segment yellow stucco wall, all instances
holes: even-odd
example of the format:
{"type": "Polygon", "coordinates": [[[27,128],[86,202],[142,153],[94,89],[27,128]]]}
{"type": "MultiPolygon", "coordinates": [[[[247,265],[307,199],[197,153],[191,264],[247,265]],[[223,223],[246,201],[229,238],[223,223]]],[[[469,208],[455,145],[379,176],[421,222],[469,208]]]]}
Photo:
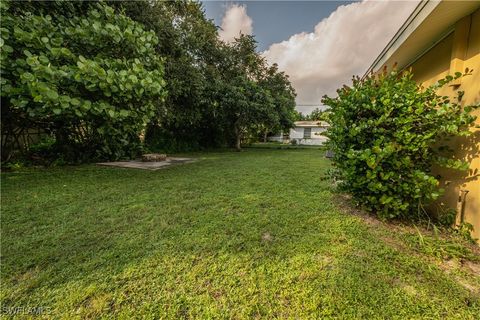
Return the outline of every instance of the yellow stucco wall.
{"type": "MultiPolygon", "coordinates": [[[[462,71],[466,68],[474,69],[473,75],[463,78],[458,86],[451,86],[443,88],[439,93],[443,95],[455,96],[458,90],[466,91],[462,101],[462,105],[480,104],[480,9],[471,15],[464,18],[455,24],[455,31],[444,39],[419,59],[412,66],[416,81],[428,86],[448,74],[452,74],[456,71],[462,71]],[[458,52],[461,52],[460,57],[464,64],[458,62],[459,56],[458,52]],[[455,70],[461,67],[463,70],[455,70]]],[[[470,168],[468,172],[461,172],[454,170],[435,168],[436,173],[441,174],[441,185],[446,191],[444,197],[434,206],[438,211],[440,207],[451,208],[456,208],[460,190],[468,190],[464,212],[464,221],[474,225],[473,237],[480,240],[480,129],[472,128],[473,134],[468,137],[454,139],[448,143],[456,150],[455,157],[470,162],[470,168]]],[[[475,124],[480,125],[480,108],[473,112],[478,117],[475,124]]]]}

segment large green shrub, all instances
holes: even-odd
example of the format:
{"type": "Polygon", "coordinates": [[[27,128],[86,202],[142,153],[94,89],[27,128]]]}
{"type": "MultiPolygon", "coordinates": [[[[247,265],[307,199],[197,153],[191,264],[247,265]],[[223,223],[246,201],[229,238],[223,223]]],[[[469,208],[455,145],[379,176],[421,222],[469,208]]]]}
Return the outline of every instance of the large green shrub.
{"type": "Polygon", "coordinates": [[[333,98],[325,96],[322,103],[330,107],[329,117],[331,126],[327,133],[329,148],[334,151],[334,175],[340,181],[339,185],[354,196],[357,201],[383,218],[412,217],[426,204],[438,198],[441,193],[438,178],[432,174],[431,169],[434,164],[440,164],[459,169],[466,169],[468,164],[448,158],[445,148],[439,147],[437,142],[454,135],[469,135],[468,127],[473,124],[475,117],[470,114],[472,106],[462,108],[459,103],[462,93],[453,101],[449,97],[437,95],[437,90],[462,74],[458,73],[454,76],[448,76],[432,86],[424,88],[412,80],[412,73],[408,71],[400,73],[393,71],[376,76],[371,75],[363,79],[354,78],[352,87],[345,86],[337,91],[339,97],[333,98]]]}
{"type": "Polygon", "coordinates": [[[41,127],[57,138],[55,144],[63,156],[77,160],[82,159],[103,158],[114,159],[133,156],[140,148],[139,135],[156,112],[155,104],[165,98],[163,61],[154,50],[159,40],[154,33],[145,31],[142,25],[121,14],[116,14],[112,8],[101,3],[71,3],[58,1],[50,3],[14,3],[2,1],[1,6],[2,22],[0,46],[1,50],[2,117],[2,130],[7,127],[7,119],[15,119],[17,125],[41,127]]]}

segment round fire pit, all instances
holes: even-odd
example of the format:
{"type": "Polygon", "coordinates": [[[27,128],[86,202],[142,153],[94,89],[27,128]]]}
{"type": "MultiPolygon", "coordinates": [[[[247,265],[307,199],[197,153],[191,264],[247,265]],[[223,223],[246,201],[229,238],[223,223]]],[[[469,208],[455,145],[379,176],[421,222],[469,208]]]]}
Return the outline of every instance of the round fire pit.
{"type": "Polygon", "coordinates": [[[166,154],[161,154],[153,153],[151,154],[143,154],[142,157],[142,161],[145,162],[157,162],[164,161],[166,160],[167,156],[166,154]]]}

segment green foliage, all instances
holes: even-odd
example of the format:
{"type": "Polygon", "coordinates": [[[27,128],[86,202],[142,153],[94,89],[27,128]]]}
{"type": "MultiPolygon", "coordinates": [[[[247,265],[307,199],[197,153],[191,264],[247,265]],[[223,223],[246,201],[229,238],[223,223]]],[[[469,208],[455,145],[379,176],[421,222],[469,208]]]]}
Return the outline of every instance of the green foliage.
{"type": "Polygon", "coordinates": [[[163,61],[154,51],[159,41],[153,32],[145,31],[143,26],[122,14],[116,14],[112,8],[101,3],[91,4],[59,2],[48,4],[28,3],[19,8],[16,4],[2,1],[2,23],[1,34],[2,42],[1,59],[2,107],[8,110],[7,118],[23,119],[24,123],[45,129],[56,136],[56,145],[69,159],[83,159],[102,158],[115,159],[134,156],[140,149],[139,135],[155,114],[156,104],[165,98],[165,87],[163,61]]]}
{"type": "MultiPolygon", "coordinates": [[[[286,75],[275,65],[268,67],[257,52],[253,37],[242,37],[230,45],[219,41],[216,25],[206,18],[201,3],[186,0],[170,1],[145,1],[79,2],[58,1],[46,2],[27,1],[18,3],[2,2],[2,123],[2,133],[14,132],[18,128],[37,128],[56,139],[49,155],[57,155],[69,161],[128,158],[135,156],[143,146],[139,137],[143,136],[148,147],[153,150],[180,151],[222,146],[244,139],[256,140],[260,136],[292,126],[295,94],[286,75]]],[[[10,137],[5,149],[15,149],[15,141],[10,137]]]]}
{"type": "Polygon", "coordinates": [[[329,117],[328,119],[329,111],[327,110],[322,110],[318,108],[315,108],[310,114],[304,115],[300,112],[298,112],[297,117],[297,121],[324,121],[328,122],[329,117]]]}
{"type": "Polygon", "coordinates": [[[158,55],[166,57],[165,66],[165,76],[168,94],[164,103],[158,104],[154,117],[148,127],[146,134],[146,144],[153,149],[160,149],[169,152],[194,150],[204,147],[214,147],[225,143],[224,134],[217,108],[213,105],[213,100],[216,90],[212,74],[216,74],[217,65],[220,42],[217,37],[217,30],[213,22],[207,19],[204,14],[201,3],[192,1],[112,1],[111,5],[116,7],[134,20],[146,25],[154,31],[159,40],[159,45],[155,48],[158,55]]]}
{"type": "Polygon", "coordinates": [[[29,151],[35,153],[39,153],[46,152],[51,149],[55,143],[55,139],[53,137],[49,136],[45,136],[38,142],[29,147],[29,151]]]}
{"type": "Polygon", "coordinates": [[[459,226],[456,227],[455,232],[465,240],[470,242],[474,244],[478,242],[476,241],[479,240],[472,237],[472,233],[474,230],[474,228],[472,224],[466,222],[462,222],[459,226]]]}
{"type": "Polygon", "coordinates": [[[22,161],[16,160],[17,161],[13,161],[2,164],[2,169],[4,168],[8,170],[6,171],[19,171],[23,169],[25,165],[22,161]]]}
{"type": "Polygon", "coordinates": [[[447,208],[446,211],[443,207],[443,206],[439,206],[435,209],[437,209],[437,214],[435,218],[435,222],[439,224],[441,226],[449,228],[453,225],[454,225],[457,214],[456,210],[453,208],[447,208]]]}
{"type": "Polygon", "coordinates": [[[457,101],[451,101],[449,97],[437,95],[437,90],[462,74],[447,77],[436,84],[426,88],[417,85],[412,79],[412,73],[408,71],[400,73],[394,71],[377,76],[371,75],[364,79],[354,78],[352,87],[344,87],[338,90],[338,98],[324,97],[323,103],[329,106],[331,126],[327,132],[329,148],[335,152],[334,160],[336,180],[341,181],[340,186],[355,196],[359,202],[382,218],[411,217],[423,210],[423,206],[438,198],[443,191],[439,188],[438,178],[431,173],[432,164],[439,164],[458,169],[468,168],[468,164],[459,161],[450,160],[446,148],[436,148],[435,144],[448,136],[470,134],[468,129],[476,118],[470,114],[472,107],[462,108],[457,101]]]}
{"type": "Polygon", "coordinates": [[[283,72],[279,71],[277,63],[275,63],[270,66],[264,66],[263,74],[259,82],[260,86],[270,94],[272,99],[272,110],[267,111],[267,117],[264,118],[263,127],[264,133],[277,133],[281,131],[286,132],[293,127],[293,123],[295,120],[295,104],[296,93],[289,80],[287,75],[283,72]]]}
{"type": "Polygon", "coordinates": [[[281,130],[287,130],[293,125],[295,102],[295,92],[285,74],[279,71],[277,65],[268,66],[265,61],[256,51],[256,41],[252,36],[242,35],[232,43],[222,48],[223,62],[219,67],[219,74],[216,82],[218,89],[216,103],[222,109],[224,125],[233,132],[236,150],[240,150],[242,140],[250,134],[254,133],[257,135],[268,132],[277,132],[281,130]]]}
{"type": "Polygon", "coordinates": [[[405,243],[410,247],[425,254],[441,259],[461,259],[475,261],[480,261],[480,257],[473,252],[465,243],[475,244],[475,242],[470,235],[471,229],[457,235],[453,234],[449,238],[445,237],[440,237],[440,230],[434,226],[433,229],[433,234],[424,234],[416,227],[416,234],[407,234],[403,235],[405,243]],[[455,239],[459,237],[461,239],[455,239]]]}
{"type": "Polygon", "coordinates": [[[230,145],[237,145],[241,142],[256,140],[261,136],[292,126],[295,94],[286,75],[278,70],[278,65],[267,66],[256,50],[256,44],[253,36],[242,36],[228,44],[219,40],[216,25],[205,17],[201,3],[197,2],[180,0],[176,1],[153,1],[111,2],[133,19],[142,23],[153,29],[160,40],[160,45],[156,47],[157,53],[167,58],[165,75],[169,94],[164,104],[159,105],[155,119],[148,127],[146,141],[151,148],[169,151],[182,151],[230,145]]]}

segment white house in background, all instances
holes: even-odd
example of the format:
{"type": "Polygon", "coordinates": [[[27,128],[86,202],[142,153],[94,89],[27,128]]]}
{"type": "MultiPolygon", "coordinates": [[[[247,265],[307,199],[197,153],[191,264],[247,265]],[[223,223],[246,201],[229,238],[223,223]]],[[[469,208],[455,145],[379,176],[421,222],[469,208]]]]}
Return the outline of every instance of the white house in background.
{"type": "Polygon", "coordinates": [[[321,134],[326,131],[329,126],[328,122],[320,121],[294,121],[294,127],[290,129],[289,135],[287,136],[282,133],[280,133],[274,136],[270,136],[267,140],[272,141],[286,143],[295,143],[301,145],[323,145],[327,141],[327,137],[321,134]]]}
{"type": "Polygon", "coordinates": [[[289,139],[291,143],[294,139],[297,144],[304,145],[323,145],[327,141],[327,137],[322,135],[327,129],[329,125],[327,122],[319,121],[294,121],[294,127],[290,130],[289,139]]]}

